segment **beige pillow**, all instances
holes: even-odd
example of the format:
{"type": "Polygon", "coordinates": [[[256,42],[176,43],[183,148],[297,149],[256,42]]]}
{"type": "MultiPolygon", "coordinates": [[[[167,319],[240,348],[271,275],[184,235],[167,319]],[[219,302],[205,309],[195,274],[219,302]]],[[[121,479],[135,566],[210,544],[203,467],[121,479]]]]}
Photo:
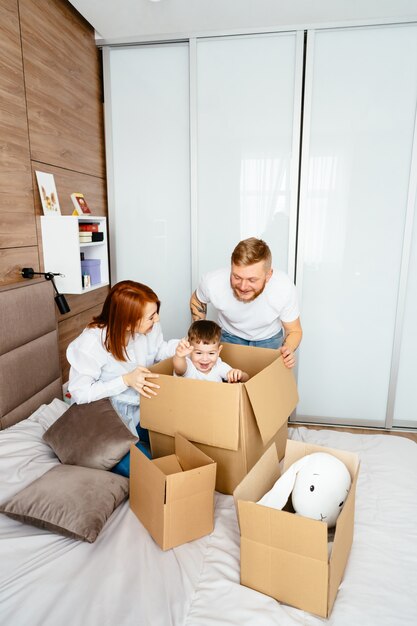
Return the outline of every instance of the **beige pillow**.
{"type": "Polygon", "coordinates": [[[68,465],[57,465],[0,506],[0,511],[12,518],[69,537],[93,543],[111,514],[128,495],[128,478],[106,471],[68,465]]]}
{"type": "Polygon", "coordinates": [[[65,464],[74,465],[97,469],[109,469],[116,465],[129,450],[131,443],[136,443],[138,440],[124,423],[113,407],[109,399],[104,399],[85,404],[73,404],[43,435],[44,441],[50,445],[61,462],[65,464]]]}

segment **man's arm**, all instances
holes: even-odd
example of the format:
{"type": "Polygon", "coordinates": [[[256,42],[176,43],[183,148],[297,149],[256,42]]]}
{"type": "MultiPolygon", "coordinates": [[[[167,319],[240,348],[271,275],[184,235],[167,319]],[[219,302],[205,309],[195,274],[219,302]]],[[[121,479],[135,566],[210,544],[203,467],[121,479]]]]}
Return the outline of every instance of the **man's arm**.
{"type": "Polygon", "coordinates": [[[197,296],[195,290],[191,296],[190,303],[190,308],[192,319],[193,321],[202,320],[206,319],[207,309],[207,304],[200,301],[197,296]]]}
{"type": "Polygon", "coordinates": [[[302,337],[302,330],[300,320],[298,317],[297,319],[291,322],[281,322],[285,332],[285,337],[283,345],[281,348],[281,353],[286,367],[291,368],[295,366],[295,358],[294,353],[301,341],[302,337]]]}

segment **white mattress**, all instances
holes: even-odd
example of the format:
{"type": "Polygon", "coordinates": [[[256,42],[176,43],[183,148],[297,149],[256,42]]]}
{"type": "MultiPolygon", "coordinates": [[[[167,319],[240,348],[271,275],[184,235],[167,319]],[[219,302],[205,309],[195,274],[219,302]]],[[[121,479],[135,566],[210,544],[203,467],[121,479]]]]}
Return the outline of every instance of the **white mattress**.
{"type": "MultiPolygon", "coordinates": [[[[209,536],[166,552],[160,550],[125,503],[115,511],[94,544],[80,542],[47,532],[0,515],[0,623],[16,626],[145,626],[278,625],[287,626],[328,624],[333,626],[417,626],[417,445],[406,438],[382,435],[357,435],[326,430],[312,431],[302,428],[291,432],[291,438],[356,452],[362,461],[357,490],[354,542],[345,574],[330,619],[325,620],[285,605],[239,584],[239,536],[232,496],[216,494],[215,531],[209,536]]],[[[42,440],[42,433],[66,407],[56,399],[51,405],[42,407],[30,418],[0,433],[0,502],[5,500],[44,473],[58,462],[50,448],[42,440]]]]}

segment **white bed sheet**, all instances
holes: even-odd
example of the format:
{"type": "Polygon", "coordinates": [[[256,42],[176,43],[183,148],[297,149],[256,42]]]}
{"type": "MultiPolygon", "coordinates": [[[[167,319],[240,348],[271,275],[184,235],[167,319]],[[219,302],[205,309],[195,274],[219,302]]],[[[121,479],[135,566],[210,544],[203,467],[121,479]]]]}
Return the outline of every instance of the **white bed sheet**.
{"type": "MultiPolygon", "coordinates": [[[[239,584],[239,534],[232,497],[216,493],[215,528],[211,535],[166,552],[161,551],[125,503],[115,511],[94,544],[75,541],[13,520],[0,514],[0,623],[16,626],[205,626],[248,625],[313,626],[326,622],[332,626],[417,626],[417,444],[404,438],[384,435],[362,435],[323,430],[318,431],[290,428],[291,438],[357,452],[362,460],[357,491],[354,541],[347,567],[330,619],[325,620],[285,605],[239,584]]],[[[42,433],[67,407],[56,399],[51,405],[42,407],[28,419],[0,433],[0,502],[5,500],[58,463],[54,453],[42,440],[42,433]]]]}

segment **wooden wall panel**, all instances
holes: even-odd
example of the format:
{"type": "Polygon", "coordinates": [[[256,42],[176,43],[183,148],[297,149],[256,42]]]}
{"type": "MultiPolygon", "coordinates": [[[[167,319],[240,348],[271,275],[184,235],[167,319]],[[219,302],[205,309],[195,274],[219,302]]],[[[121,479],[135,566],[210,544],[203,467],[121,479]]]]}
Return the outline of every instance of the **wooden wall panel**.
{"type": "Polygon", "coordinates": [[[74,209],[70,196],[74,192],[79,192],[83,193],[93,214],[97,216],[107,216],[107,200],[106,183],[105,179],[92,176],[42,163],[36,161],[32,161],[32,169],[35,213],[38,217],[43,214],[41,202],[36,180],[35,171],[41,171],[53,174],[54,176],[58,197],[62,215],[71,215],[74,209]]]}
{"type": "Polygon", "coordinates": [[[71,309],[70,313],[65,315],[65,319],[79,314],[88,309],[92,309],[100,304],[101,307],[109,291],[109,287],[98,288],[81,295],[76,294],[66,295],[66,299],[71,309]]]}
{"type": "MultiPolygon", "coordinates": [[[[71,214],[73,209],[70,194],[75,191],[84,193],[94,215],[107,215],[104,145],[104,135],[100,56],[95,44],[94,30],[66,0],[0,0],[0,284],[8,284],[26,280],[21,277],[21,267],[33,267],[35,271],[43,270],[43,261],[40,222],[42,211],[35,173],[36,170],[52,173],[55,177],[62,214],[71,214]]],[[[80,295],[66,296],[72,311],[63,317],[57,312],[61,358],[64,381],[69,371],[64,354],[68,343],[82,331],[88,321],[100,311],[108,291],[107,287],[80,295]]]]}
{"type": "Polygon", "coordinates": [[[31,267],[35,269],[35,271],[39,271],[38,251],[38,247],[17,247],[19,248],[0,249],[0,284],[9,284],[24,281],[21,275],[21,269],[24,267],[31,267]]]}
{"type": "MultiPolygon", "coordinates": [[[[0,23],[1,27],[0,40],[0,208],[0,248],[12,248],[18,246],[37,246],[36,229],[33,212],[29,143],[20,38],[20,31],[17,0],[0,0],[0,23]]],[[[3,255],[0,271],[0,278],[13,275],[13,267],[7,268],[4,264],[9,256],[3,255]]]]}
{"type": "Polygon", "coordinates": [[[102,89],[99,53],[95,45],[93,30],[66,0],[19,0],[28,116],[32,159],[75,171],[87,173],[105,178],[105,169],[103,134],[102,89]]]}
{"type": "Polygon", "coordinates": [[[37,246],[36,225],[32,207],[31,213],[11,213],[0,211],[0,248],[10,248],[28,246],[37,246]]]}
{"type": "Polygon", "coordinates": [[[87,311],[83,312],[76,317],[73,317],[60,322],[59,327],[59,349],[60,359],[63,381],[68,381],[69,365],[66,359],[66,350],[70,342],[74,340],[80,333],[80,326],[83,328],[90,322],[92,318],[101,312],[102,306],[98,305],[87,311]]]}

